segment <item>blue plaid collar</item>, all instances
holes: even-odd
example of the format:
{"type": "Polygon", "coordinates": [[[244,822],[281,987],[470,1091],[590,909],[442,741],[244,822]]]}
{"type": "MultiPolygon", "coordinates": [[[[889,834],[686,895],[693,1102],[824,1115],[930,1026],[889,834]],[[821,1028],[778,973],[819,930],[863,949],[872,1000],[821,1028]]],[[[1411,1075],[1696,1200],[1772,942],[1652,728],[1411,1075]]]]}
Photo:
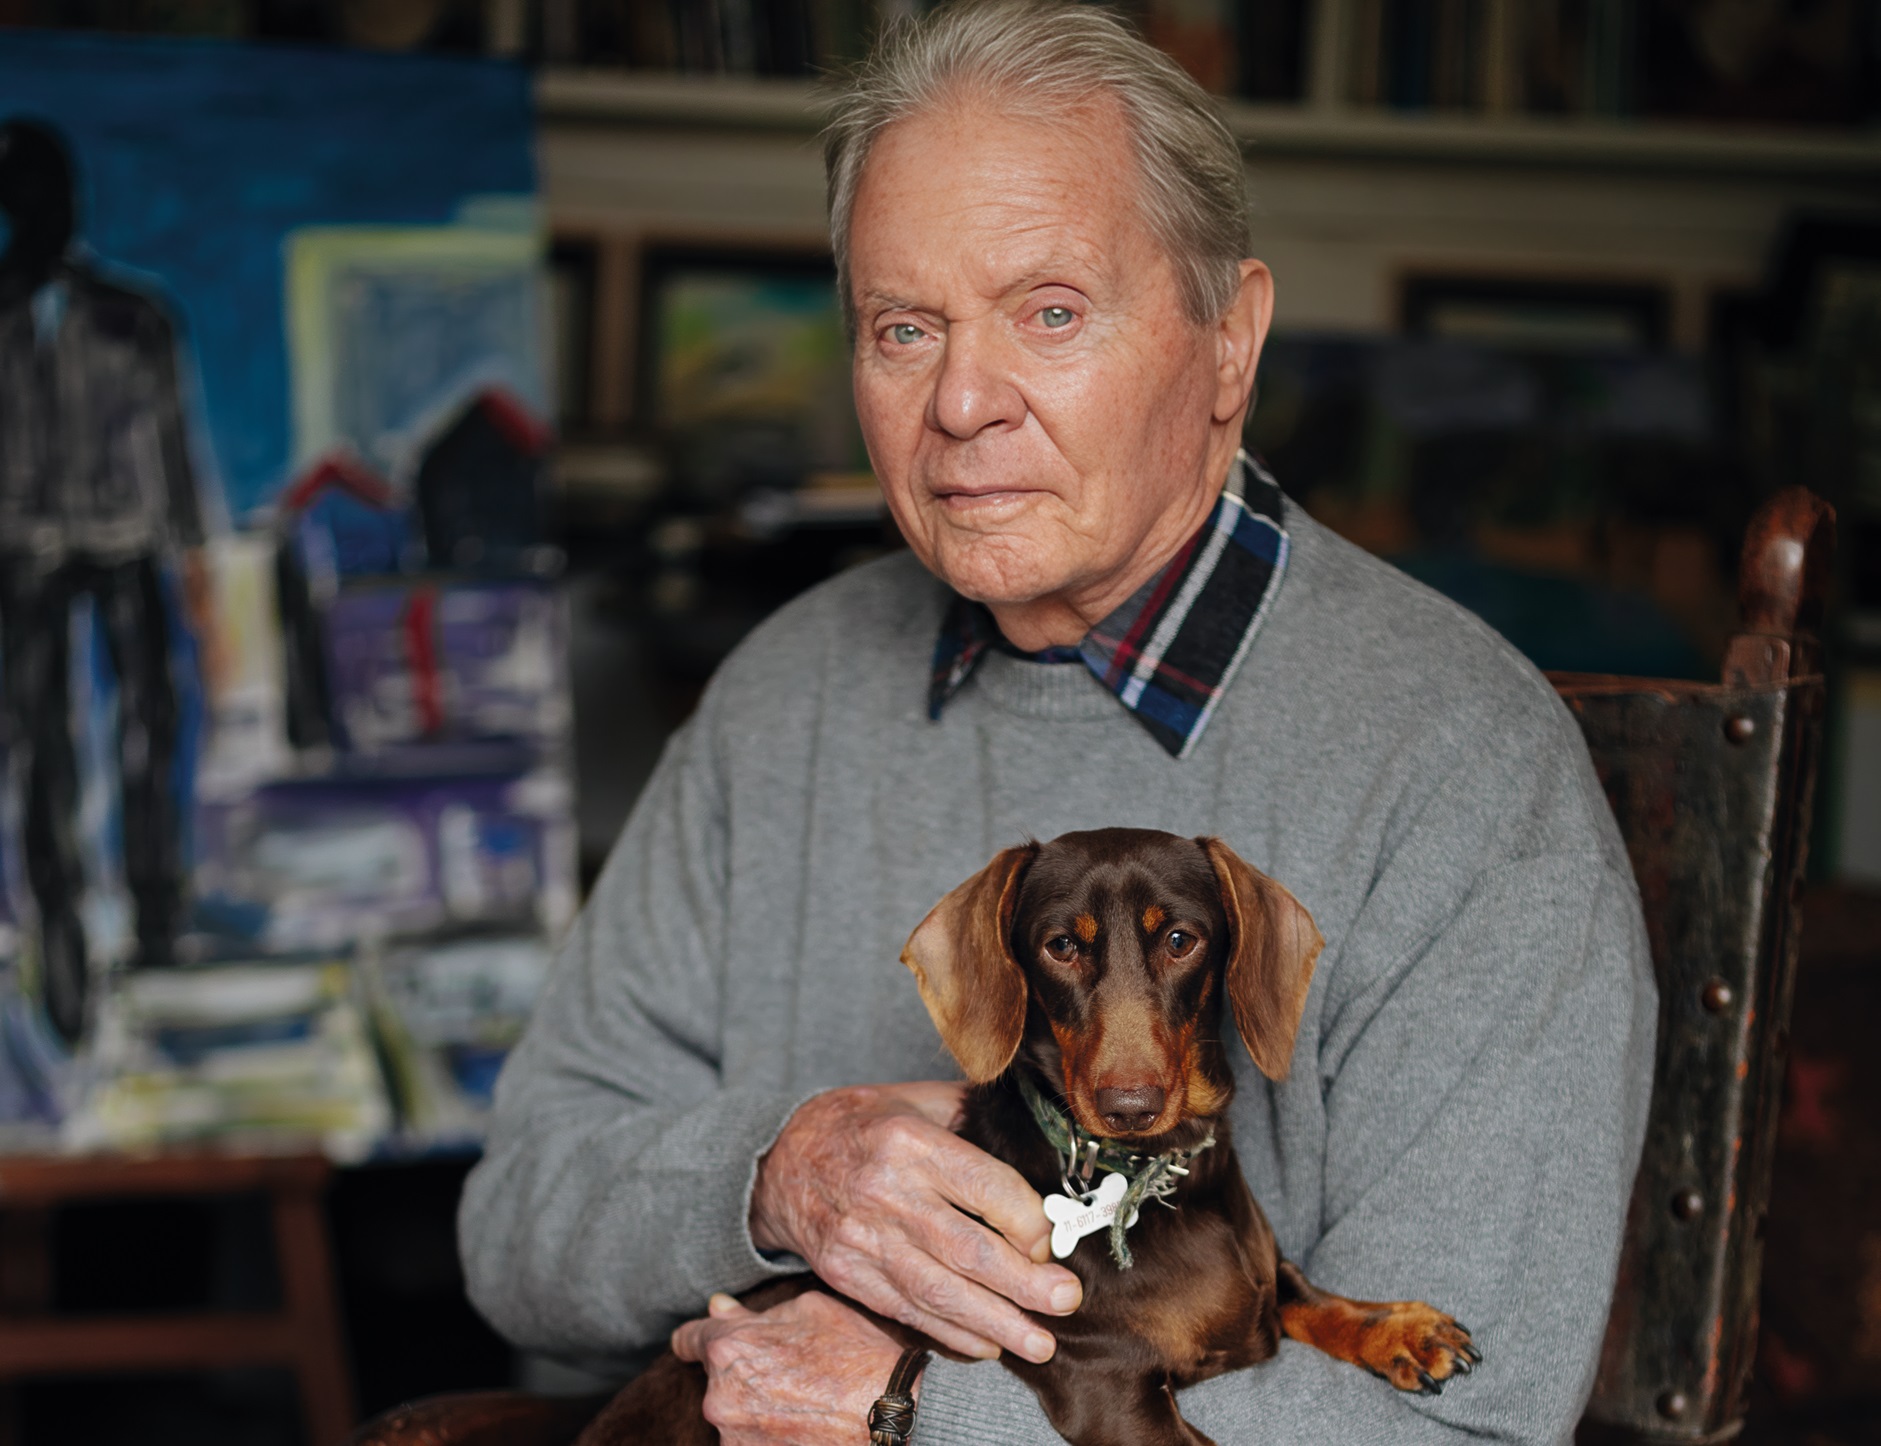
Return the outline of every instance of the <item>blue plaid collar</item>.
{"type": "Polygon", "coordinates": [[[1095,626],[1076,648],[1056,647],[1030,654],[1019,653],[1005,641],[987,607],[956,596],[947,610],[935,651],[929,693],[929,716],[936,721],[988,652],[996,648],[1041,663],[1082,662],[1170,755],[1185,759],[1195,745],[1266,616],[1285,569],[1289,548],[1279,487],[1258,462],[1242,452],[1210,517],[1177,555],[1120,607],[1095,626]]]}

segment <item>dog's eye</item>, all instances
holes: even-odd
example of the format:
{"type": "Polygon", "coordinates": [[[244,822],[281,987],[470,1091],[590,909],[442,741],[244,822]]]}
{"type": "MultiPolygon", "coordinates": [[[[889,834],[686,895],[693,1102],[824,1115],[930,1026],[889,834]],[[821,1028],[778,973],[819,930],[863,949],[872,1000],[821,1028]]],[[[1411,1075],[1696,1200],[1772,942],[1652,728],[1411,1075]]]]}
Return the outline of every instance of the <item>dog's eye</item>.
{"type": "Polygon", "coordinates": [[[1071,963],[1077,959],[1079,952],[1079,944],[1068,935],[1061,934],[1046,941],[1044,947],[1047,954],[1055,961],[1061,963],[1071,963]]]}
{"type": "Polygon", "coordinates": [[[1180,959],[1186,957],[1193,952],[1198,942],[1196,935],[1179,930],[1173,930],[1166,936],[1165,946],[1170,958],[1180,959]]]}

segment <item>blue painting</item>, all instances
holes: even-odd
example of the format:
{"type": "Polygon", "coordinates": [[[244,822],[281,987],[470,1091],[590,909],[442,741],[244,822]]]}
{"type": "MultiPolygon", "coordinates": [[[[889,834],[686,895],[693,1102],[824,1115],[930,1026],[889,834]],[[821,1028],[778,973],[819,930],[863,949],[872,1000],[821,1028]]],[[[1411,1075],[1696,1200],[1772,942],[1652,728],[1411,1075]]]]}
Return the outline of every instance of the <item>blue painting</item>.
{"type": "MultiPolygon", "coordinates": [[[[531,506],[550,444],[541,339],[542,236],[536,207],[530,81],[521,67],[484,60],[12,32],[0,35],[0,684],[5,702],[0,785],[0,967],[11,959],[46,1028],[37,1036],[0,979],[0,1118],[50,1107],[38,1061],[83,1042],[98,1018],[100,982],[215,957],[219,878],[231,872],[222,822],[289,777],[318,793],[329,774],[370,792],[371,763],[336,722],[329,615],[350,615],[342,590],[364,575],[413,577],[374,686],[412,694],[404,772],[424,771],[423,747],[450,737],[454,768],[556,766],[543,748],[480,741],[481,694],[460,696],[461,645],[430,572],[482,573],[493,596],[535,598],[552,566],[531,506]]],[[[248,938],[263,940],[269,901],[243,898],[248,938]]],[[[546,698],[566,689],[558,658],[537,669],[546,698]]],[[[554,802],[542,837],[559,839],[562,804],[554,802]]]]}
{"type": "Polygon", "coordinates": [[[421,308],[447,328],[433,331],[394,416],[377,406],[356,419],[377,430],[356,440],[369,449],[449,399],[411,389],[450,383],[479,361],[539,409],[544,399],[532,287],[520,279],[536,254],[532,114],[528,76],[520,67],[489,61],[290,48],[16,33],[0,36],[0,117],[49,121],[66,140],[78,174],[78,240],[101,269],[164,300],[183,339],[201,468],[237,524],[276,495],[310,453],[331,442],[347,420],[297,400],[297,390],[329,391],[347,363],[366,362],[356,393],[412,360],[409,346],[386,353],[370,345],[402,308],[421,308]],[[321,274],[298,278],[302,291],[351,287],[345,302],[354,317],[333,337],[332,376],[302,376],[328,339],[290,337],[295,263],[321,274]],[[438,266],[440,257],[494,292],[461,311],[437,304],[438,266]],[[297,438],[296,421],[326,430],[297,438]],[[344,257],[308,254],[339,245],[344,257]]]}

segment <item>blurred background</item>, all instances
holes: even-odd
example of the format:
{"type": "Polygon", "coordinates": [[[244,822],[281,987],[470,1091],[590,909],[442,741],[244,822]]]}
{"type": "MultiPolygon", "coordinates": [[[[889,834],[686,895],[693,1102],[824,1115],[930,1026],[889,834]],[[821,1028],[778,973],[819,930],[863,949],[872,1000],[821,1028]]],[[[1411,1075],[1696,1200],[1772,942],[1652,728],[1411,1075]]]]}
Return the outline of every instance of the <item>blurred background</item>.
{"type": "MultiPolygon", "coordinates": [[[[766,613],[820,579],[896,547],[856,426],[825,226],[815,86],[914,0],[0,0],[0,668],[7,682],[0,831],[0,1150],[318,1150],[338,1165],[324,1199],[345,1368],[362,1415],[430,1391],[580,1380],[499,1342],[463,1301],[451,1217],[497,1073],[563,931],[664,744],[726,652],[766,613]],[[80,456],[101,435],[139,456],[141,530],[111,575],[68,565],[112,499],[35,507],[2,479],[21,457],[80,456]]],[[[1767,1260],[1754,1441],[1881,1442],[1881,542],[1881,4],[1873,0],[1133,0],[1121,7],[1220,98],[1248,159],[1255,253],[1274,268],[1279,304],[1247,441],[1313,516],[1478,612],[1544,668],[1714,679],[1736,616],[1737,552],[1750,512],[1781,485],[1805,483],[1839,509],[1841,543],[1825,642],[1831,698],[1767,1260]]],[[[265,1309],[285,1288],[263,1200],[241,1197],[0,1208],[0,1310],[265,1309]]],[[[0,1442],[286,1442],[308,1439],[290,1372],[234,1368],[0,1381],[0,1442]]]]}

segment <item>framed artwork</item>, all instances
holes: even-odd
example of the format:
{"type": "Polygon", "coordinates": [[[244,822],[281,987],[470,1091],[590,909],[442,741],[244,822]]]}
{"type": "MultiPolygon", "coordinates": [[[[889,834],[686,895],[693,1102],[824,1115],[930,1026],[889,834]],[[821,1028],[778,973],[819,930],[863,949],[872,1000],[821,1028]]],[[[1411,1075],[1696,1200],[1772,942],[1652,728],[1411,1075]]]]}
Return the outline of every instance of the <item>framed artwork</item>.
{"type": "Polygon", "coordinates": [[[850,349],[836,292],[834,265],[826,252],[649,246],[643,254],[637,413],[642,423],[671,445],[679,486],[703,503],[723,502],[760,488],[788,491],[868,467],[850,391],[850,349]]]}

